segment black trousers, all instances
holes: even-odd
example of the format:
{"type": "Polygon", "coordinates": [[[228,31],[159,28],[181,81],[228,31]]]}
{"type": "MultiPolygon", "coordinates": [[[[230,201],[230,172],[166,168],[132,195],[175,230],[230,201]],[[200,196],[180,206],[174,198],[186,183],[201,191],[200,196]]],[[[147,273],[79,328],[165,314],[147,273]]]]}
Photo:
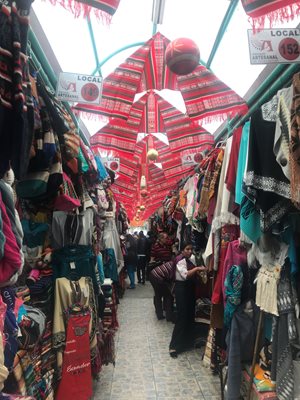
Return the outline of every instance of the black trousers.
{"type": "Polygon", "coordinates": [[[137,276],[139,284],[141,282],[145,283],[146,266],[147,262],[147,257],[145,256],[139,256],[138,254],[137,271],[137,276]]]}
{"type": "Polygon", "coordinates": [[[166,315],[166,319],[169,321],[173,320],[174,317],[173,312],[173,306],[174,300],[173,296],[170,291],[169,287],[167,283],[158,281],[150,274],[149,280],[154,290],[154,305],[156,314],[158,319],[163,318],[163,311],[165,308],[166,315]]]}
{"type": "Polygon", "coordinates": [[[176,301],[177,317],[172,336],[169,348],[178,352],[181,352],[187,349],[193,345],[194,336],[195,316],[195,293],[194,282],[191,280],[184,281],[175,281],[175,297],[176,301]]]}

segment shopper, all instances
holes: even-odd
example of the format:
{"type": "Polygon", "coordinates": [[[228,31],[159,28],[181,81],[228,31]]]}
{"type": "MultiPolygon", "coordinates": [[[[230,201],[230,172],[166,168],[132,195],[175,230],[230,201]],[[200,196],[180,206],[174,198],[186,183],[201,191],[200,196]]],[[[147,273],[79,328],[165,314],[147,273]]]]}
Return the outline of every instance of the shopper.
{"type": "Polygon", "coordinates": [[[142,230],[141,232],[140,230],[139,235],[137,242],[137,273],[138,283],[142,283],[143,285],[145,284],[146,266],[147,262],[148,244],[148,240],[144,234],[142,230]]]}
{"type": "Polygon", "coordinates": [[[150,263],[153,262],[162,262],[170,261],[172,258],[172,247],[170,246],[168,234],[165,232],[161,232],[158,236],[158,238],[156,242],[152,245],[151,252],[151,256],[150,263]]]}
{"type": "Polygon", "coordinates": [[[163,308],[165,309],[166,316],[166,320],[174,322],[173,305],[174,299],[171,291],[172,287],[172,283],[174,280],[174,264],[171,260],[158,266],[153,269],[150,273],[149,279],[152,286],[154,290],[154,304],[156,315],[158,320],[164,319],[163,308]]]}
{"type": "Polygon", "coordinates": [[[127,233],[126,238],[126,242],[125,246],[126,248],[126,253],[124,257],[124,262],[130,282],[129,290],[130,289],[135,289],[135,273],[137,266],[137,246],[136,241],[132,235],[127,233]]]}
{"type": "Polygon", "coordinates": [[[206,269],[204,266],[194,266],[190,259],[192,252],[192,243],[184,243],[182,246],[182,251],[180,255],[176,257],[174,261],[175,277],[175,293],[177,316],[169,348],[170,356],[176,358],[178,353],[183,351],[193,345],[193,336],[195,312],[195,286],[194,281],[197,273],[206,269]]]}

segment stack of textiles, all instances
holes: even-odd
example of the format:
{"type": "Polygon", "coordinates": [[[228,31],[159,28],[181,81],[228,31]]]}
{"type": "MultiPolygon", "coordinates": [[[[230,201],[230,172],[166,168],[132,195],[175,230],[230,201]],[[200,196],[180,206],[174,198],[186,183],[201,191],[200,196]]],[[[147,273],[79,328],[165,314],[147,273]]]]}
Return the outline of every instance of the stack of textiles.
{"type": "Polygon", "coordinates": [[[32,396],[36,400],[50,400],[54,398],[53,387],[52,385],[53,381],[53,373],[51,370],[45,373],[41,367],[42,364],[40,351],[40,347],[36,346],[34,350],[29,352],[25,350],[20,350],[18,351],[14,361],[13,372],[15,383],[11,379],[9,392],[19,393],[23,396],[27,395],[32,396]]]}
{"type": "Polygon", "coordinates": [[[118,327],[117,314],[117,309],[115,289],[112,280],[108,278],[106,278],[102,287],[103,292],[105,300],[104,316],[103,317],[102,324],[103,326],[102,337],[101,358],[104,365],[111,363],[115,364],[115,348],[114,341],[115,331],[118,327]]]}
{"type": "MultiPolygon", "coordinates": [[[[271,391],[259,392],[257,389],[256,385],[253,383],[252,387],[250,400],[277,400],[278,398],[275,391],[271,391]]],[[[247,395],[249,387],[250,375],[249,373],[246,369],[243,373],[241,389],[241,394],[243,398],[247,398],[247,395]]]]}

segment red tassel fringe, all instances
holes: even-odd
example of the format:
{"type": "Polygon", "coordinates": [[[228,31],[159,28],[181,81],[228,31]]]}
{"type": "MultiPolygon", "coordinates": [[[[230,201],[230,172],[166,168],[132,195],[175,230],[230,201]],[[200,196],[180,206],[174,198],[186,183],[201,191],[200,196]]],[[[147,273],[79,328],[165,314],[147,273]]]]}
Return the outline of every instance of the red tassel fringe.
{"type": "Polygon", "coordinates": [[[271,28],[275,25],[279,23],[289,22],[293,20],[300,15],[300,2],[293,4],[269,13],[265,15],[258,17],[249,17],[249,20],[252,26],[253,32],[256,33],[266,28],[271,28]],[[266,23],[268,26],[266,27],[266,23]]]}
{"type": "Polygon", "coordinates": [[[112,17],[113,16],[103,11],[89,5],[79,1],[73,0],[48,0],[51,4],[55,6],[58,4],[64,8],[68,11],[70,11],[74,16],[76,18],[82,17],[85,18],[89,17],[92,12],[93,12],[97,19],[101,21],[102,23],[106,25],[110,25],[111,23],[112,17]]]}

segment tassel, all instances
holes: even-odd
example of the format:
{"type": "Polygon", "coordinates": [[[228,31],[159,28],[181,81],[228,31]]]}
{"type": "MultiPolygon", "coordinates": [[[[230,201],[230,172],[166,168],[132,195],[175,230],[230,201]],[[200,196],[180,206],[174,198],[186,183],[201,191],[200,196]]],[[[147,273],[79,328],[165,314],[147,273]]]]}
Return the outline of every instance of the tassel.
{"type": "Polygon", "coordinates": [[[77,18],[81,17],[85,18],[89,17],[92,11],[96,17],[96,19],[101,21],[104,25],[110,25],[113,16],[103,10],[93,7],[87,4],[80,1],[72,0],[48,0],[54,7],[58,4],[68,11],[72,13],[76,19],[77,18]]]}

